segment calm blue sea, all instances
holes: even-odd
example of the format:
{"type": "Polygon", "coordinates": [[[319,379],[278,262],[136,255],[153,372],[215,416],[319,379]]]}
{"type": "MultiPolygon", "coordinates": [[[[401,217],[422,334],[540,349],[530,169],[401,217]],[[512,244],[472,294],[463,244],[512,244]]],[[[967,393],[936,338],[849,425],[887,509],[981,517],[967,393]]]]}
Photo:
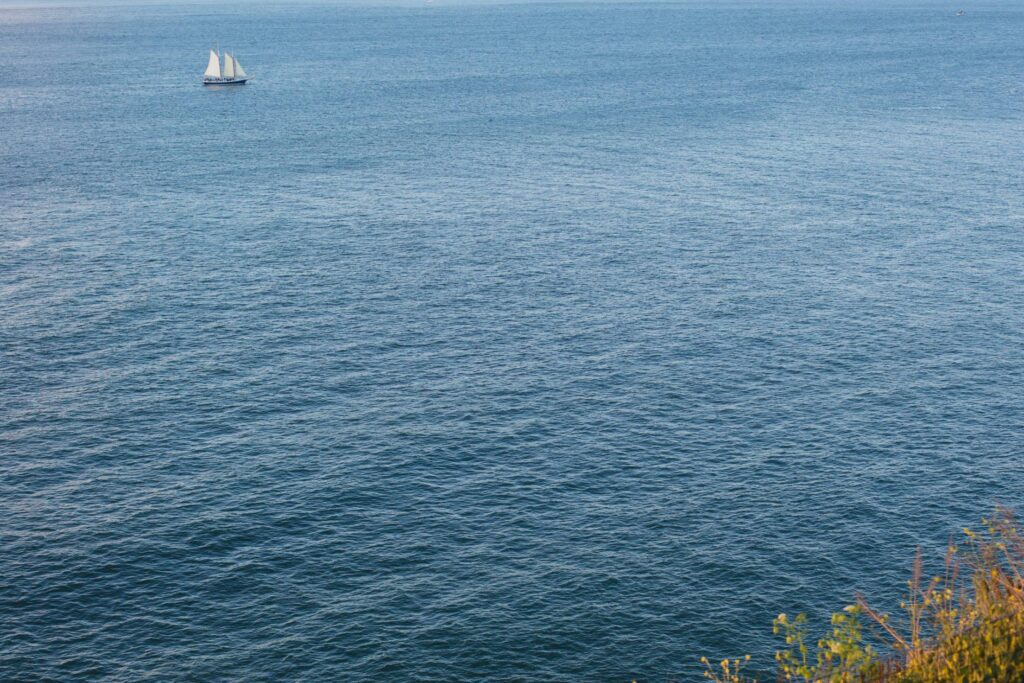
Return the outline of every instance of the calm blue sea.
{"type": "Polygon", "coordinates": [[[955,2],[689,2],[682,4],[452,4],[441,1],[377,7],[334,4],[7,5],[0,9],[0,680],[606,681],[695,679],[700,656],[754,654],[757,668],[771,668],[771,619],[781,611],[825,615],[862,590],[893,610],[918,543],[936,560],[947,538],[1000,503],[1024,504],[1024,6],[973,1],[959,19],[955,2]],[[232,90],[198,85],[213,42],[235,53],[255,80],[232,90]]]}

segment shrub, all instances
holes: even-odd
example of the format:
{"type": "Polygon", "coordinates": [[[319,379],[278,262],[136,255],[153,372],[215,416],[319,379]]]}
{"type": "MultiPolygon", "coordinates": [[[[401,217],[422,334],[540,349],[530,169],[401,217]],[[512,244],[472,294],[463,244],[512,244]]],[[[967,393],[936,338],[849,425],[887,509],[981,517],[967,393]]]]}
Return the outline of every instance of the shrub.
{"type": "MultiPolygon", "coordinates": [[[[918,550],[907,598],[901,605],[906,615],[899,626],[888,614],[875,611],[863,596],[856,596],[856,603],[831,616],[831,632],[819,640],[813,650],[808,646],[807,621],[803,614],[791,618],[781,613],[774,621],[773,631],[784,638],[784,647],[776,653],[779,680],[801,683],[1015,683],[1024,682],[1024,534],[1010,511],[1000,507],[992,518],[983,520],[983,531],[966,530],[963,548],[949,544],[943,574],[923,582],[922,557],[918,550]],[[864,638],[864,619],[886,642],[884,659],[864,638]]],[[[722,661],[717,669],[703,657],[706,678],[719,683],[746,683],[756,681],[742,673],[748,658],[722,661]]]]}

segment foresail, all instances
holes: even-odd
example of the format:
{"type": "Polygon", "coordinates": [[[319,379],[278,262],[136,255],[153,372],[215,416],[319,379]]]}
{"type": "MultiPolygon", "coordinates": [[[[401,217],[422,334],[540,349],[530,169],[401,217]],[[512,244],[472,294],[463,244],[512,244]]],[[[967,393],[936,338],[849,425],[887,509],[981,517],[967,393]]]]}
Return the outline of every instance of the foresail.
{"type": "Polygon", "coordinates": [[[246,78],[247,76],[241,65],[235,57],[234,62],[234,73],[236,78],[246,78]]]}
{"type": "Polygon", "coordinates": [[[235,66],[232,57],[229,53],[225,53],[224,58],[224,67],[223,76],[226,78],[233,79],[235,76],[235,66]]]}
{"type": "Polygon", "coordinates": [[[219,78],[221,77],[221,73],[218,55],[212,50],[210,50],[210,55],[208,65],[204,74],[205,77],[219,78]]]}

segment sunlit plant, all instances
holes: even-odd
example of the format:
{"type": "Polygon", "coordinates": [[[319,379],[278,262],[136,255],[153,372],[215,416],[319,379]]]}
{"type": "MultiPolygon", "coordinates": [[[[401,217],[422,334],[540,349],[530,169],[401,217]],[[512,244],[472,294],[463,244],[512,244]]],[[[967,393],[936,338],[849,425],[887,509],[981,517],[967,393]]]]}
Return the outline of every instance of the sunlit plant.
{"type": "MultiPolygon", "coordinates": [[[[943,574],[924,581],[922,556],[919,550],[905,600],[900,605],[905,614],[899,624],[888,614],[875,610],[863,596],[857,596],[856,603],[831,616],[831,631],[810,648],[806,616],[780,614],[773,622],[773,632],[784,640],[776,655],[779,680],[807,683],[1024,683],[1024,533],[1009,510],[998,508],[992,518],[983,520],[983,531],[964,530],[964,548],[949,544],[943,574]],[[885,643],[886,657],[882,657],[865,639],[865,622],[885,643]]],[[[706,678],[721,683],[754,682],[742,672],[750,658],[724,660],[715,668],[703,657],[706,678]]]]}

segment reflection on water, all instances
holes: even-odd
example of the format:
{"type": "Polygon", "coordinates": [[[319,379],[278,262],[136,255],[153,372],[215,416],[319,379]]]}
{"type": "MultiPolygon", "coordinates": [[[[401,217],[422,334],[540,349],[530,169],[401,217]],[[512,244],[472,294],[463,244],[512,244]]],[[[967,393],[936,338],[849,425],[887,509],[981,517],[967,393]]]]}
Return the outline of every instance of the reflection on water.
{"type": "Polygon", "coordinates": [[[241,90],[246,86],[242,85],[230,85],[208,84],[203,84],[204,89],[210,91],[237,91],[241,90]]]}

